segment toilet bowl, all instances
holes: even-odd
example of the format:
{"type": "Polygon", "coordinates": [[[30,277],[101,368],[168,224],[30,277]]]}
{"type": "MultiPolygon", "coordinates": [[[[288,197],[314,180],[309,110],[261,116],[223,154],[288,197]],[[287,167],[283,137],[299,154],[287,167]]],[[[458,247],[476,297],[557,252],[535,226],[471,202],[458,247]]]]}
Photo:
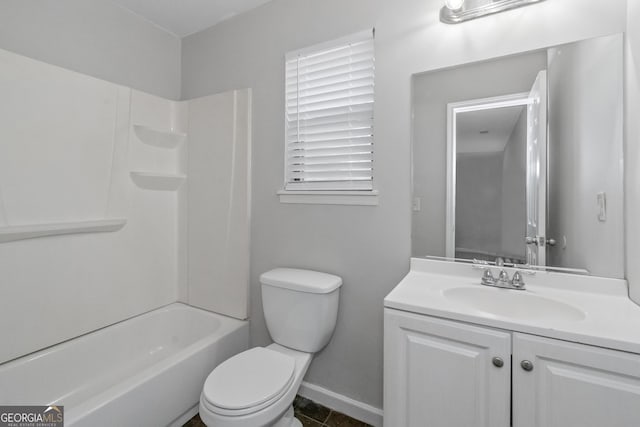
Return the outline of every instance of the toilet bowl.
{"type": "Polygon", "coordinates": [[[312,359],[311,354],[288,349],[277,344],[273,344],[265,348],[256,347],[228,360],[215,369],[208,377],[200,399],[200,417],[207,426],[232,427],[245,427],[268,426],[286,427],[299,425],[293,417],[292,403],[312,359]]]}
{"type": "Polygon", "coordinates": [[[314,353],[322,349],[328,342],[334,330],[337,317],[339,291],[342,281],[339,277],[314,271],[280,268],[264,273],[260,278],[263,295],[263,307],[268,330],[275,342],[267,347],[255,347],[232,357],[215,368],[206,379],[201,395],[199,408],[201,420],[209,427],[301,427],[301,423],[294,418],[292,404],[312,359],[314,353]]]}

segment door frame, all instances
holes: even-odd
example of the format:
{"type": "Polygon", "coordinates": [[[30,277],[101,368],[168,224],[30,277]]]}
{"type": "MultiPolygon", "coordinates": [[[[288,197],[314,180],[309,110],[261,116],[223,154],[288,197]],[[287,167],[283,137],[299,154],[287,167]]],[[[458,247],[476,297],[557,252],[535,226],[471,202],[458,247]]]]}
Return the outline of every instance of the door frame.
{"type": "Polygon", "coordinates": [[[475,99],[451,103],[447,103],[447,177],[446,208],[446,224],[445,253],[447,258],[455,258],[455,248],[456,176],[457,168],[456,159],[457,137],[456,133],[457,121],[457,114],[468,112],[519,106],[527,106],[533,103],[529,92],[523,92],[493,97],[475,99]]]}

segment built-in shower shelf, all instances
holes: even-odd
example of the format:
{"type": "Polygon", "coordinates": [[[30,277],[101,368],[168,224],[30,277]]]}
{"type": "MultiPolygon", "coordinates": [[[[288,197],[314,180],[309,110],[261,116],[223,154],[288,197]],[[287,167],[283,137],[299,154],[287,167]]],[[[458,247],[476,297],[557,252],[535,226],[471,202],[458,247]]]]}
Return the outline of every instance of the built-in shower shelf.
{"type": "Polygon", "coordinates": [[[151,172],[131,171],[130,175],[134,183],[139,187],[143,189],[159,191],[177,191],[186,179],[186,175],[157,173],[151,172]]]}
{"type": "Polygon", "coordinates": [[[128,220],[121,218],[111,218],[98,220],[69,222],[61,222],[42,224],[7,226],[0,227],[0,243],[51,236],[60,235],[86,233],[111,232],[117,231],[123,228],[128,220]]]}
{"type": "Polygon", "coordinates": [[[185,140],[187,135],[184,133],[172,131],[165,131],[156,129],[142,125],[133,125],[135,133],[140,140],[146,144],[157,147],[169,149],[175,149],[185,140]]]}

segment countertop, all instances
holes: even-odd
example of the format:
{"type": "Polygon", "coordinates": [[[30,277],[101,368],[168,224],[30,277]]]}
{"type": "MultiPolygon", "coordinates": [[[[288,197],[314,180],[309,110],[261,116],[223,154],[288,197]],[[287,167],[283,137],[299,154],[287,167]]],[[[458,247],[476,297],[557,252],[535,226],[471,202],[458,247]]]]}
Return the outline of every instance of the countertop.
{"type": "MultiPolygon", "coordinates": [[[[469,264],[411,258],[411,271],[405,277],[387,296],[384,301],[385,309],[393,309],[471,323],[496,328],[558,339],[640,354],[640,307],[629,299],[627,283],[622,279],[603,278],[562,273],[537,272],[532,276],[525,275],[526,290],[506,290],[480,285],[482,271],[474,268],[469,264]],[[453,288],[470,288],[487,290],[485,296],[499,300],[507,293],[516,293],[520,295],[506,295],[508,301],[513,296],[525,302],[528,295],[532,295],[572,306],[584,314],[577,318],[564,319],[546,316],[523,306],[522,316],[518,314],[518,306],[511,307],[517,315],[513,316],[486,311],[467,303],[449,297],[453,288]]],[[[511,276],[515,270],[511,268],[506,268],[511,276]]],[[[492,266],[495,276],[500,269],[492,266]]]]}

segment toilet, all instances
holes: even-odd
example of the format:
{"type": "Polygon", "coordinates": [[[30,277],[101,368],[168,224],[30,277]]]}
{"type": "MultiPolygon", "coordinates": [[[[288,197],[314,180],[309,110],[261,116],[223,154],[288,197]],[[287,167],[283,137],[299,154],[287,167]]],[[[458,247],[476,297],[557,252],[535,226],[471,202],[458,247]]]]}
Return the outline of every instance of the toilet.
{"type": "Polygon", "coordinates": [[[266,347],[255,347],[230,358],[214,369],[206,379],[201,395],[199,409],[201,419],[208,427],[302,427],[301,423],[294,417],[292,404],[304,376],[311,362],[313,354],[321,350],[329,341],[335,328],[342,279],[338,276],[314,271],[285,268],[278,268],[262,274],[260,278],[264,314],[267,327],[274,343],[266,347]]]}

